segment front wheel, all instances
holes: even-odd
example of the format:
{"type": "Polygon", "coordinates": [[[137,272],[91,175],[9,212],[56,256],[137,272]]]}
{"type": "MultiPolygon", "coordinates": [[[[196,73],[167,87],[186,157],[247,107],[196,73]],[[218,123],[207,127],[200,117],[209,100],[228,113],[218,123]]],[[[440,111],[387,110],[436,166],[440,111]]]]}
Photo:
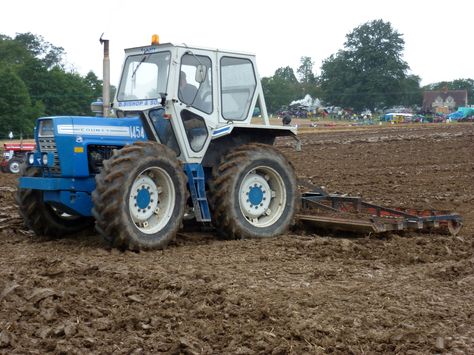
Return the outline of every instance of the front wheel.
{"type": "Polygon", "coordinates": [[[297,188],[295,174],[293,168],[282,154],[270,146],[259,144],[250,144],[241,147],[227,155],[222,162],[213,172],[213,179],[210,184],[211,192],[211,204],[213,212],[213,220],[217,230],[222,237],[234,239],[253,237],[272,237],[284,233],[292,223],[297,209],[297,188]]]}
{"type": "MultiPolygon", "coordinates": [[[[70,215],[66,213],[59,208],[51,205],[43,200],[43,191],[40,190],[26,189],[18,187],[16,195],[16,201],[19,207],[19,211],[27,227],[35,232],[36,235],[56,238],[74,235],[82,231],[87,229],[93,225],[93,219],[88,217],[70,215]]],[[[41,172],[38,168],[28,167],[24,162],[21,169],[21,175],[28,177],[36,177],[41,176],[41,172]]]]}
{"type": "Polygon", "coordinates": [[[96,229],[112,247],[135,250],[152,249],[162,249],[173,239],[181,226],[185,208],[186,186],[186,179],[182,167],[173,151],[164,145],[151,142],[137,142],[114,152],[113,157],[104,162],[104,166],[100,174],[96,175],[96,189],[92,195],[94,205],[93,214],[96,219],[96,229]]]}

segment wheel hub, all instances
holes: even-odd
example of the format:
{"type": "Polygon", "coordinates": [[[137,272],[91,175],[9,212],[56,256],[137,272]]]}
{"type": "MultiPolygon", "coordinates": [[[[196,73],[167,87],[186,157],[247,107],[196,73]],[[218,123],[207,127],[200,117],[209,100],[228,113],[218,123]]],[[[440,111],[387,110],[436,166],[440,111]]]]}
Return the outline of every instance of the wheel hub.
{"type": "Polygon", "coordinates": [[[250,218],[257,218],[267,213],[271,201],[272,191],[265,177],[260,175],[255,172],[252,172],[245,177],[241,186],[241,205],[246,216],[250,218]]]}
{"type": "Polygon", "coordinates": [[[20,165],[19,163],[15,161],[10,164],[10,169],[12,173],[19,173],[20,169],[20,165]]]}
{"type": "Polygon", "coordinates": [[[265,196],[265,192],[266,191],[262,190],[262,186],[257,186],[257,184],[256,184],[252,187],[250,187],[250,190],[248,194],[249,200],[249,202],[253,205],[259,205],[263,200],[264,194],[265,196]]]}
{"type": "Polygon", "coordinates": [[[149,190],[144,187],[142,187],[139,191],[136,197],[138,208],[142,209],[146,209],[148,205],[149,205],[151,200],[151,196],[149,192],[149,190]]]}
{"type": "Polygon", "coordinates": [[[149,219],[153,214],[157,208],[159,200],[159,188],[153,180],[148,175],[141,175],[134,183],[131,190],[129,204],[131,215],[135,222],[143,222],[149,219]]]}

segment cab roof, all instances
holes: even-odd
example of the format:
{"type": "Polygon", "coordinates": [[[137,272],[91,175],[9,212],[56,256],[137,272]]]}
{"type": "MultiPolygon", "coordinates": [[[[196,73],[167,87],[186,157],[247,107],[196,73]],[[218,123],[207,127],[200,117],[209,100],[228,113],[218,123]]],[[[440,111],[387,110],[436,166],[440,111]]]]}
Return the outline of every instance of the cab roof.
{"type": "Polygon", "coordinates": [[[157,51],[161,49],[174,48],[181,48],[189,50],[199,50],[229,54],[246,56],[255,57],[255,54],[241,51],[223,50],[225,49],[212,48],[193,46],[189,46],[183,43],[182,45],[175,45],[171,43],[164,43],[157,45],[150,45],[138,47],[128,48],[124,50],[126,54],[130,53],[143,52],[153,52],[157,51]]]}

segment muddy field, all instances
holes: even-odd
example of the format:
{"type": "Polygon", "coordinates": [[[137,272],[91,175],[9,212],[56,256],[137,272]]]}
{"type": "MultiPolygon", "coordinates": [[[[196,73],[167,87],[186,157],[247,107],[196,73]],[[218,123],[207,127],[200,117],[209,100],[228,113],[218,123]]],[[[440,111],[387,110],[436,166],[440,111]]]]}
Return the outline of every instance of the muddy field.
{"type": "Polygon", "coordinates": [[[439,234],[392,233],[384,236],[354,236],[295,230],[280,238],[265,240],[221,241],[211,232],[182,232],[174,244],[165,251],[139,253],[108,251],[93,232],[82,237],[57,240],[38,239],[22,228],[13,201],[15,179],[12,175],[0,174],[0,353],[171,353],[195,354],[316,353],[474,353],[474,125],[470,124],[381,127],[352,130],[302,133],[303,152],[295,152],[290,141],[282,140],[277,145],[292,161],[300,178],[325,187],[330,191],[360,195],[371,201],[391,205],[454,210],[465,218],[464,229],[455,237],[439,234]]]}

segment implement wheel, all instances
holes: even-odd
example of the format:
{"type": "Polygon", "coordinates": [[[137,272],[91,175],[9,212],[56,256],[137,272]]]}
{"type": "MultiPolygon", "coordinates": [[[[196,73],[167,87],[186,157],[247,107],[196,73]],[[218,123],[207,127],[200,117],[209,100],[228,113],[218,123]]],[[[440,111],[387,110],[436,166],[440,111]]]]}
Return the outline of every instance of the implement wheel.
{"type": "Polygon", "coordinates": [[[96,175],[96,189],[92,195],[94,205],[93,214],[96,219],[96,229],[112,247],[134,250],[162,249],[173,239],[181,226],[185,208],[186,186],[186,180],[183,169],[174,152],[166,146],[152,142],[137,142],[134,144],[115,151],[110,159],[104,162],[104,166],[100,174],[96,175]]]}
{"type": "Polygon", "coordinates": [[[225,156],[220,165],[213,170],[213,178],[210,183],[212,215],[214,224],[220,236],[230,239],[257,237],[272,237],[285,233],[293,221],[297,208],[297,199],[298,195],[295,174],[293,168],[282,154],[271,146],[260,144],[249,144],[239,148],[225,156]]]}
{"type": "MultiPolygon", "coordinates": [[[[53,206],[48,203],[43,201],[43,191],[38,190],[18,188],[16,195],[16,201],[19,207],[19,211],[24,220],[26,226],[40,236],[46,236],[55,238],[73,235],[90,227],[93,225],[93,219],[88,217],[70,215],[53,206]]],[[[29,177],[40,176],[40,170],[32,167],[27,167],[25,163],[21,166],[21,175],[29,177]]]]}

